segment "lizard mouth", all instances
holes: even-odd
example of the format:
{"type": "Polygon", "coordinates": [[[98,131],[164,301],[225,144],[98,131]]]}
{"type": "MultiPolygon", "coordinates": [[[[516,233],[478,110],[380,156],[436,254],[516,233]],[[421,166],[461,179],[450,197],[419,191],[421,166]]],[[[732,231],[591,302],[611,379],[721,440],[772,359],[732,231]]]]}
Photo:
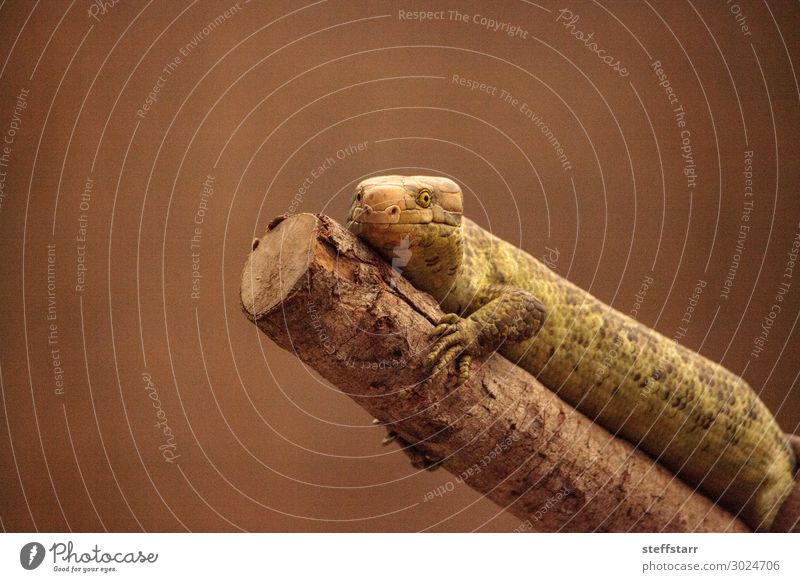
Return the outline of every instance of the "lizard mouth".
{"type": "Polygon", "coordinates": [[[376,210],[368,205],[363,205],[353,209],[351,222],[362,224],[383,224],[387,225],[400,223],[402,211],[398,205],[392,205],[385,209],[381,210],[376,210]]]}
{"type": "Polygon", "coordinates": [[[400,205],[391,205],[383,209],[377,210],[368,205],[362,205],[353,209],[348,225],[382,225],[388,228],[393,225],[418,225],[435,224],[455,227],[460,224],[461,218],[460,213],[442,211],[436,212],[431,209],[411,209],[401,210],[400,205]]]}

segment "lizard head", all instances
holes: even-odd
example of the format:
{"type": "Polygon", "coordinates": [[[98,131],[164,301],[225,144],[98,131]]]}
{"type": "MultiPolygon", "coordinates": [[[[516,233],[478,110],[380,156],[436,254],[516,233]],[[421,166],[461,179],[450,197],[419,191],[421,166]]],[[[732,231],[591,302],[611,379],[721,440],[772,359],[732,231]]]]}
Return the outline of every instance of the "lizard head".
{"type": "Polygon", "coordinates": [[[453,277],[461,263],[463,196],[459,186],[450,179],[442,177],[390,175],[370,178],[358,183],[347,218],[347,227],[376,250],[400,272],[417,285],[427,290],[432,284],[443,285],[448,277],[453,277]]]}

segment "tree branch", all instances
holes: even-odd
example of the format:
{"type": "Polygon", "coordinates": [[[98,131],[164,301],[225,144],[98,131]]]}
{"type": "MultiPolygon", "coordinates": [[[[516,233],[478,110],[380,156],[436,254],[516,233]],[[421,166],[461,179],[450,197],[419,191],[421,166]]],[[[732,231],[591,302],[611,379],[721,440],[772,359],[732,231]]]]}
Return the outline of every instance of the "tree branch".
{"type": "Polygon", "coordinates": [[[528,373],[496,354],[475,366],[470,382],[456,389],[453,369],[439,375],[429,386],[421,386],[428,373],[423,363],[430,330],[442,312],[430,296],[415,289],[368,247],[329,217],[302,214],[274,220],[261,240],[256,239],[242,275],[241,296],[244,313],[277,344],[295,354],[426,456],[439,459],[446,470],[524,521],[522,529],[546,531],[748,531],[745,525],[623,440],[614,437],[555,396],[528,373]]]}

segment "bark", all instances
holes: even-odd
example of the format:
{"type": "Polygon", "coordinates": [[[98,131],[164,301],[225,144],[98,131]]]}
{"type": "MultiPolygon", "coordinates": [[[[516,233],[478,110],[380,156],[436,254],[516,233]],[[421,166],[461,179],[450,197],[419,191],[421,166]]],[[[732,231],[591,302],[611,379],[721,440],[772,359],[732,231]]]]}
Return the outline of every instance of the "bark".
{"type": "Polygon", "coordinates": [[[343,392],[427,456],[442,460],[443,467],[455,476],[450,481],[462,481],[522,520],[521,530],[554,531],[715,531],[749,531],[741,521],[697,492],[628,443],[615,437],[555,396],[528,373],[496,354],[474,365],[471,381],[456,389],[453,366],[428,385],[421,384],[428,376],[424,362],[429,332],[442,313],[435,301],[402,278],[378,255],[332,219],[321,215],[302,214],[274,219],[262,239],[256,239],[242,275],[241,298],[245,315],[282,348],[290,350],[343,392]]]}

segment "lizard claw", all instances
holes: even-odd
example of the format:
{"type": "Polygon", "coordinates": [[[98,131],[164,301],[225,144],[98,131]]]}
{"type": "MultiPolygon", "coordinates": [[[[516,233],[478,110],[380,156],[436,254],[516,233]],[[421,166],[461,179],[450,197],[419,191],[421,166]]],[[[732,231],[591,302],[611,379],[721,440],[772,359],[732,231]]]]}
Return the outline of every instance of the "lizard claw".
{"type": "Polygon", "coordinates": [[[427,364],[433,368],[426,383],[430,383],[437,374],[453,362],[457,363],[459,377],[457,385],[461,385],[469,379],[470,373],[470,366],[474,355],[473,351],[477,343],[477,333],[474,322],[468,319],[462,318],[456,314],[447,314],[440,319],[438,325],[432,330],[430,337],[435,340],[432,348],[426,359],[427,364]]]}
{"type": "Polygon", "coordinates": [[[458,363],[459,377],[457,385],[460,386],[467,382],[469,380],[471,373],[471,365],[473,357],[469,354],[464,354],[458,359],[458,363]]]}
{"type": "Polygon", "coordinates": [[[437,326],[430,332],[429,336],[431,339],[435,339],[449,332],[452,326],[458,323],[461,319],[459,315],[455,314],[445,314],[438,322],[437,326]]]}

